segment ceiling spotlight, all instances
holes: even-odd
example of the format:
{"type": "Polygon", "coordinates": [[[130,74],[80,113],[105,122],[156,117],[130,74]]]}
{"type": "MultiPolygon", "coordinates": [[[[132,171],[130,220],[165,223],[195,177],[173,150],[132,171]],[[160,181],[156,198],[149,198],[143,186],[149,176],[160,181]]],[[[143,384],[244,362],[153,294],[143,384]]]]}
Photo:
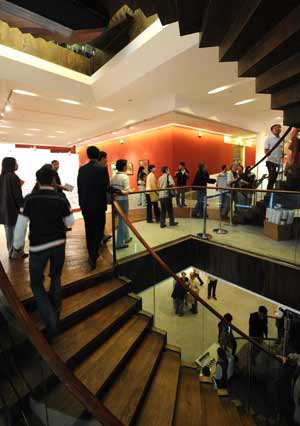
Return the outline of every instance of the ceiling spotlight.
{"type": "Polygon", "coordinates": [[[97,109],[108,112],[114,112],[115,110],[113,108],[98,106],[97,109]]]}
{"type": "Polygon", "coordinates": [[[9,112],[13,110],[12,109],[11,105],[7,104],[5,107],[5,112],[9,112]]]}
{"type": "Polygon", "coordinates": [[[6,128],[10,129],[12,127],[10,126],[0,124],[0,128],[6,128]]]}
{"type": "Polygon", "coordinates": [[[208,92],[209,95],[214,94],[216,94],[226,90],[230,88],[231,86],[229,85],[224,86],[218,87],[209,91],[208,92]]]}
{"type": "Polygon", "coordinates": [[[113,131],[112,134],[115,135],[119,133],[117,131],[113,131]]]}
{"type": "Polygon", "coordinates": [[[132,130],[136,128],[134,126],[130,126],[129,129],[132,130]]]}
{"type": "Polygon", "coordinates": [[[38,95],[32,92],[27,91],[18,89],[14,89],[13,92],[14,93],[21,95],[36,97],[38,96],[38,95]]]}
{"type": "MultiPolygon", "coordinates": [[[[284,118],[280,116],[279,116],[274,118],[277,120],[282,120],[284,118]]],[[[1,126],[0,125],[0,127],[1,127],[1,126]]]]}
{"type": "Polygon", "coordinates": [[[56,133],[61,134],[65,134],[66,132],[61,130],[57,130],[56,133]]]}
{"type": "Polygon", "coordinates": [[[57,137],[53,135],[49,135],[48,138],[55,138],[57,137]]]}
{"type": "Polygon", "coordinates": [[[24,136],[35,136],[33,134],[29,133],[24,133],[24,136]]]}
{"type": "Polygon", "coordinates": [[[41,131],[41,129],[35,128],[30,128],[26,130],[33,131],[41,131]]]}
{"type": "Polygon", "coordinates": [[[0,130],[0,134],[7,134],[9,132],[1,131],[0,130]]]}
{"type": "Polygon", "coordinates": [[[256,99],[254,98],[252,99],[248,99],[236,102],[236,103],[233,105],[238,106],[254,102],[256,99]]]}
{"type": "Polygon", "coordinates": [[[80,105],[81,103],[78,101],[68,99],[58,98],[57,100],[64,103],[76,105],[80,105]]]}

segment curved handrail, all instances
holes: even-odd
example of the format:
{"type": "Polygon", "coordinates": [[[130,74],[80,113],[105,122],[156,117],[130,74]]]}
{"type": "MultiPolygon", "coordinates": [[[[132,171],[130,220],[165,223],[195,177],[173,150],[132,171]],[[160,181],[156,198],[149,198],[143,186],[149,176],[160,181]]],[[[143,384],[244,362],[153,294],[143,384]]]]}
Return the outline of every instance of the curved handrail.
{"type": "MultiPolygon", "coordinates": [[[[172,278],[181,285],[200,303],[214,315],[223,321],[224,317],[213,308],[203,299],[199,295],[199,294],[190,289],[177,275],[150,246],[131,222],[123,211],[117,200],[113,200],[114,207],[118,213],[133,233],[146,249],[149,253],[157,262],[172,278]]],[[[232,329],[250,343],[257,347],[260,350],[264,352],[269,356],[280,362],[280,361],[277,357],[262,346],[254,339],[250,337],[237,327],[232,324],[232,329]]]]}
{"type": "Polygon", "coordinates": [[[82,383],[69,369],[63,362],[44,337],[28,314],[20,300],[4,269],[0,261],[0,288],[7,301],[12,312],[28,337],[41,356],[46,362],[53,372],[67,388],[74,397],[104,426],[124,426],[82,383]]]}

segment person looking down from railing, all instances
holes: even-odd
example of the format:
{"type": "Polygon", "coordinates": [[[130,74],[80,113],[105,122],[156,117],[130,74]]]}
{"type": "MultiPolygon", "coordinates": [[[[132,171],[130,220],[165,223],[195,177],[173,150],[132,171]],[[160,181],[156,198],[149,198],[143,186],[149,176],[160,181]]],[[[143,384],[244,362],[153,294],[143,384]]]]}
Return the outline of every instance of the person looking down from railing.
{"type": "Polygon", "coordinates": [[[162,174],[158,180],[159,198],[161,210],[160,217],[160,227],[165,229],[166,225],[166,213],[169,217],[169,226],[177,226],[179,222],[176,222],[174,218],[174,213],[172,197],[176,194],[173,194],[172,189],[166,190],[175,186],[174,181],[172,177],[169,172],[169,168],[165,165],[162,169],[162,174]]]}
{"type": "MultiPolygon", "coordinates": [[[[112,177],[111,182],[111,186],[115,191],[119,191],[120,195],[116,195],[115,199],[120,205],[125,215],[128,216],[129,212],[129,202],[128,195],[130,191],[129,178],[127,174],[127,160],[123,159],[118,159],[116,165],[117,173],[112,177]]],[[[120,250],[128,247],[129,243],[132,241],[132,237],[130,237],[129,229],[127,225],[119,214],[117,213],[119,219],[118,224],[116,244],[116,249],[120,250]]]]}
{"type": "Polygon", "coordinates": [[[236,340],[233,334],[232,327],[233,316],[229,313],[227,313],[226,315],[225,313],[223,320],[221,320],[218,324],[218,341],[221,347],[227,352],[228,349],[231,349],[233,357],[236,353],[237,345],[236,340]]]}
{"type": "Polygon", "coordinates": [[[223,389],[227,387],[227,378],[228,364],[228,360],[226,352],[223,348],[218,348],[217,352],[218,356],[218,359],[216,365],[216,374],[213,379],[216,384],[217,389],[223,389]]]}
{"type": "Polygon", "coordinates": [[[62,301],[61,290],[61,275],[64,264],[65,254],[66,230],[74,224],[74,220],[70,205],[65,196],[55,191],[55,175],[53,169],[47,166],[42,168],[36,173],[39,189],[37,192],[25,196],[23,212],[19,214],[15,230],[14,241],[13,245],[15,253],[22,252],[28,224],[30,229],[29,236],[30,245],[29,250],[29,264],[30,284],[42,320],[45,325],[48,339],[52,340],[58,332],[59,318],[61,310],[62,301]],[[44,287],[44,272],[49,260],[50,264],[50,271],[49,275],[51,279],[49,294],[48,295],[44,287]]]}
{"type": "Polygon", "coordinates": [[[249,323],[249,336],[256,339],[263,340],[264,338],[268,338],[268,311],[266,307],[264,306],[260,306],[257,312],[253,313],[250,314],[249,323]]]}
{"type": "MultiPolygon", "coordinates": [[[[267,189],[271,190],[274,186],[278,176],[281,162],[282,159],[283,141],[274,151],[270,153],[266,160],[266,165],[269,173],[268,184],[267,189]]],[[[270,150],[277,144],[280,139],[281,129],[282,131],[281,125],[277,124],[273,124],[271,128],[272,136],[268,137],[265,142],[265,154],[269,154],[270,150]]]]}

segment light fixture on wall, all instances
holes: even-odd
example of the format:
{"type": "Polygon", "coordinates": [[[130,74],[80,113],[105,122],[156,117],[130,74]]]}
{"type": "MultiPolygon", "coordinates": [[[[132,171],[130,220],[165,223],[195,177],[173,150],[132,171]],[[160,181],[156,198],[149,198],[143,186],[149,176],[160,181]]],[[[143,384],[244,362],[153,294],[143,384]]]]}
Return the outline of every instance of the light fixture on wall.
{"type": "Polygon", "coordinates": [[[201,138],[203,137],[203,133],[202,132],[198,132],[198,137],[201,138]]]}
{"type": "Polygon", "coordinates": [[[7,104],[5,107],[5,112],[11,112],[12,110],[12,108],[10,104],[7,104]]]}
{"type": "Polygon", "coordinates": [[[124,144],[125,140],[124,142],[124,139],[120,139],[120,144],[124,144]]]}
{"type": "Polygon", "coordinates": [[[257,100],[254,98],[251,99],[247,99],[234,103],[235,106],[239,106],[254,102],[257,100]]]}

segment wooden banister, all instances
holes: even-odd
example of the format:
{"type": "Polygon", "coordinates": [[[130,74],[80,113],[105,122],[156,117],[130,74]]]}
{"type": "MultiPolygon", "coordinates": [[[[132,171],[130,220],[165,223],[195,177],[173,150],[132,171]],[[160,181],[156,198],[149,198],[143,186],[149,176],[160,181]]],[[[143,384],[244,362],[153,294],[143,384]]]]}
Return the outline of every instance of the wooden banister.
{"type": "Polygon", "coordinates": [[[62,361],[61,359],[49,344],[42,334],[37,328],[20,301],[15,290],[8,277],[0,261],[0,288],[12,312],[37,351],[54,373],[66,387],[69,392],[104,426],[124,426],[77,378],[62,361]]]}
{"type": "MultiPolygon", "coordinates": [[[[213,308],[203,299],[199,295],[199,294],[189,289],[188,285],[180,279],[174,271],[163,260],[152,248],[142,236],[139,232],[134,226],[125,214],[117,200],[113,200],[113,204],[116,210],[121,217],[133,233],[137,238],[143,245],[149,253],[166,272],[177,282],[181,285],[202,305],[215,316],[221,320],[225,319],[220,313],[213,308]]],[[[280,362],[280,361],[277,357],[262,346],[254,339],[250,337],[237,327],[232,324],[232,329],[242,337],[261,351],[262,351],[277,361],[280,362]]]]}

